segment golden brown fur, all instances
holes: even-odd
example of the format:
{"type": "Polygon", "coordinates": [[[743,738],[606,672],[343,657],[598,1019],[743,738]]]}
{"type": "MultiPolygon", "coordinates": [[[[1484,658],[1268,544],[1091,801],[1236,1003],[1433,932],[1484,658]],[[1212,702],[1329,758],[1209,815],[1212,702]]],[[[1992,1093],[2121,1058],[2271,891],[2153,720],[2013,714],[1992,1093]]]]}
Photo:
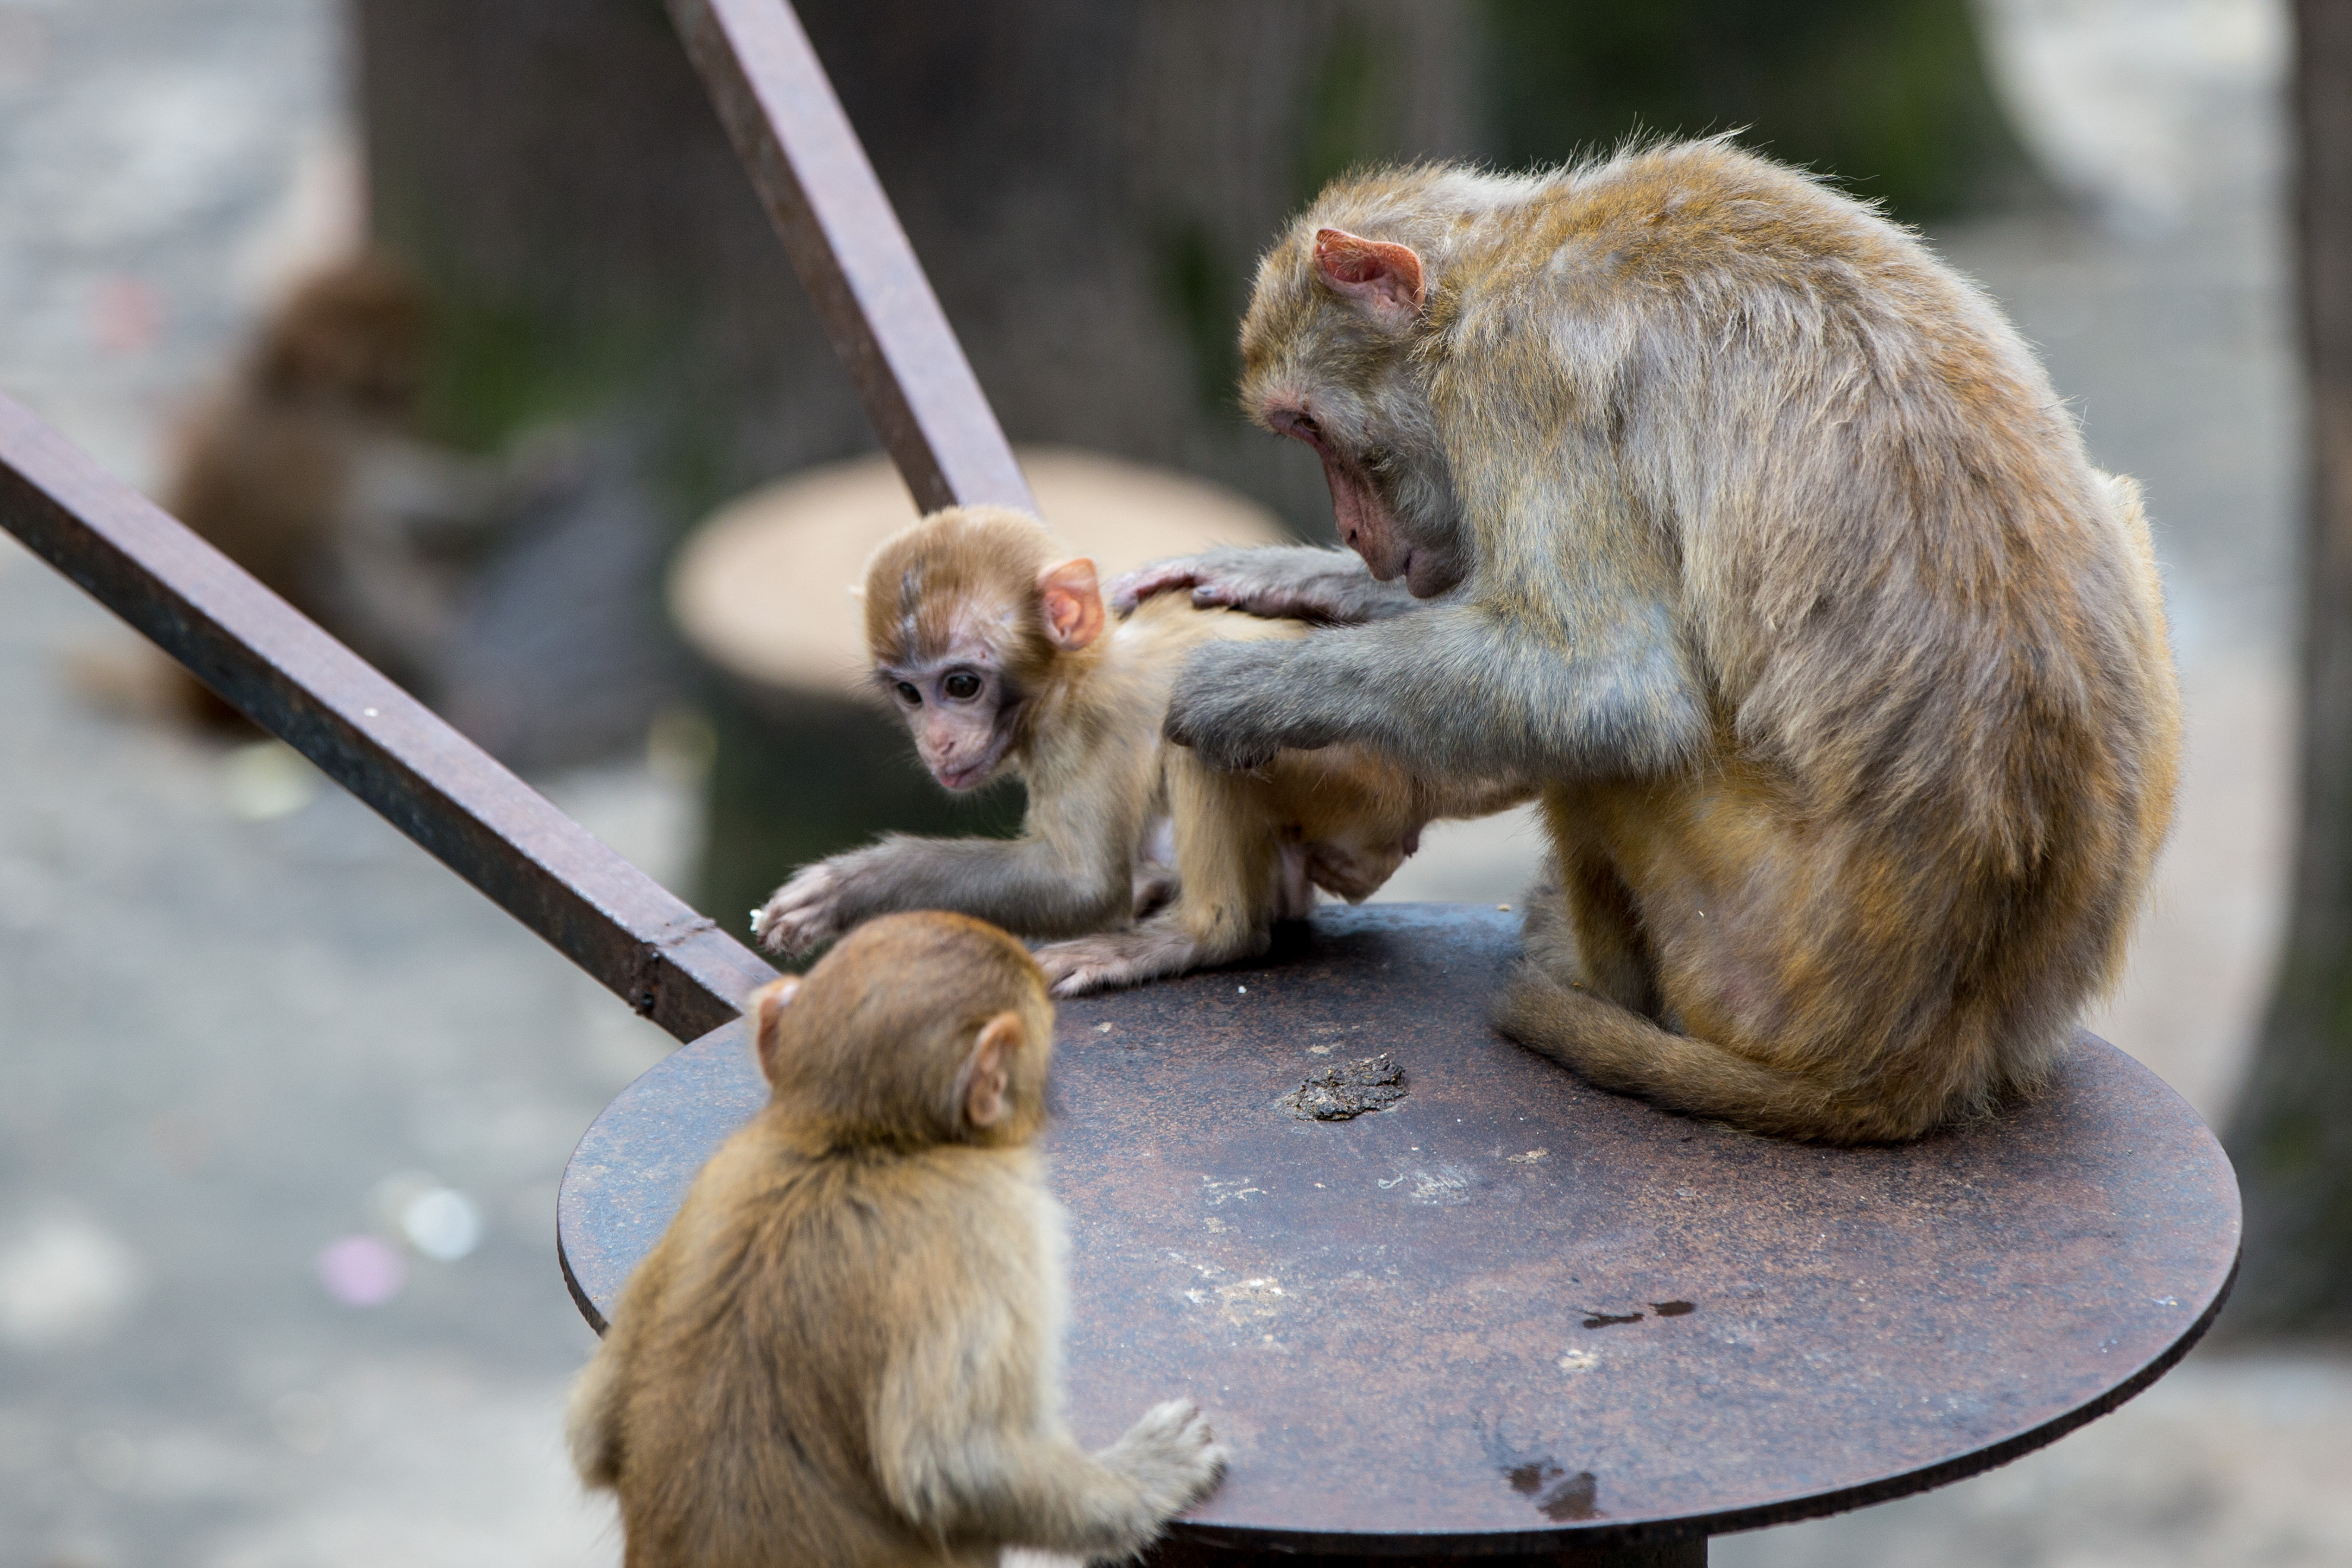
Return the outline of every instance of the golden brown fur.
{"type": "Polygon", "coordinates": [[[802,871],[760,915],[761,935],[785,951],[800,950],[883,910],[929,906],[961,910],[1035,937],[1101,932],[1043,948],[1038,957],[1061,995],[1185,972],[1262,951],[1275,920],[1304,915],[1316,887],[1355,900],[1375,892],[1412,849],[1429,820],[1488,814],[1530,797],[1530,788],[1466,776],[1434,784],[1354,745],[1280,753],[1252,773],[1215,773],[1160,735],[1170,687],[1187,653],[1212,641],[1299,638],[1307,626],[1153,597],[1112,630],[1064,647],[1049,633],[1051,574],[1084,566],[1081,600],[1095,594],[1090,563],[1054,563],[1050,538],[1036,520],[998,508],[967,508],[940,512],[885,542],[870,563],[864,595],[869,645],[886,689],[947,668],[994,684],[966,720],[919,704],[907,711],[929,760],[984,754],[1027,783],[1030,805],[1018,841],[892,839],[802,871]],[[1154,878],[1152,841],[1161,822],[1172,827],[1173,879],[1154,878]],[[1169,907],[1135,922],[1139,886],[1145,902],[1174,893],[1169,907]]]}
{"type": "Polygon", "coordinates": [[[778,982],[754,998],[751,1018],[772,1100],[709,1160],[667,1231],[630,1279],[604,1342],[575,1388],[570,1423],[572,1457],[585,1482],[618,1493],[629,1568],[862,1568],[993,1563],[1005,1544],[1122,1559],[1142,1550],[1168,1517],[1213,1488],[1224,1457],[1195,1409],[1181,1401],[1157,1406],[1100,1457],[1077,1449],[1059,1415],[1062,1222],[1030,1143],[1040,1128],[1054,1019],[1038,969],[1009,935],[961,916],[926,912],[871,922],[844,942],[805,977],[778,982]]]}
{"type": "MultiPolygon", "coordinates": [[[[1908,1138],[2037,1084],[2065,1044],[2084,1001],[2113,981],[2172,806],[2179,704],[2149,538],[2134,486],[2096,473],[2043,371],[1991,301],[1907,233],[1823,184],[1718,142],[1648,146],[1558,173],[1503,177],[1443,165],[1369,174],[1328,189],[1265,258],[1243,336],[1245,405],[1270,427],[1318,447],[1349,537],[1381,578],[1402,575],[1428,606],[1277,649],[1205,649],[1172,697],[1169,731],[1218,766],[1247,765],[1278,748],[1352,740],[1420,772],[1523,770],[1545,779],[1553,879],[1528,916],[1527,958],[1498,1014],[1505,1031],[1603,1084],[1767,1132],[1833,1141],[1908,1138]]],[[[1257,608],[1293,608],[1278,580],[1205,564],[1160,573],[1257,608]]]]}

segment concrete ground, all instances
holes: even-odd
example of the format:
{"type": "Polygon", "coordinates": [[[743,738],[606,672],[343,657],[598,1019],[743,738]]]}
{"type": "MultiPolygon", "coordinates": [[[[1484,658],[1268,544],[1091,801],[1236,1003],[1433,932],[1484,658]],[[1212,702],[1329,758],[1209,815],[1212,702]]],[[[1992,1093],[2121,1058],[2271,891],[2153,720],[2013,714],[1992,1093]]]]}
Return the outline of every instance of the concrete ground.
{"type": "MultiPolygon", "coordinates": [[[[0,1564],[70,1566],[615,1563],[609,1510],[581,1500],[559,1454],[562,1389],[591,1342],[555,1276],[552,1189],[568,1149],[595,1110],[668,1043],[367,813],[268,746],[230,748],[104,715],[65,689],[60,661],[126,634],[44,566],[0,546],[0,1564]]],[[[2095,456],[2146,480],[2166,560],[2191,721],[2181,822],[2128,980],[2098,1025],[2215,1115],[2234,1085],[2276,934],[2290,734],[2287,679],[2297,429],[2279,244],[2275,97],[2281,9],[2270,0],[1983,0],[2017,112],[2090,218],[2053,211],[1980,221],[1936,237],[2016,312],[2081,410],[2095,456]]],[[[155,475],[169,419],[275,279],[349,234],[356,206],[338,103],[334,0],[0,0],[0,384],[137,482],[155,475]]],[[[2352,1564],[2352,1361],[2199,1356],[2119,1414],[1991,1476],[1851,1517],[1720,1542],[1720,1563],[2352,1564]]],[[[695,827],[688,786],[629,763],[546,781],[560,803],[660,877],[683,872],[695,827]]],[[[1435,835],[1392,893],[1510,900],[1537,855],[1533,834],[1511,818],[1435,835]]]]}

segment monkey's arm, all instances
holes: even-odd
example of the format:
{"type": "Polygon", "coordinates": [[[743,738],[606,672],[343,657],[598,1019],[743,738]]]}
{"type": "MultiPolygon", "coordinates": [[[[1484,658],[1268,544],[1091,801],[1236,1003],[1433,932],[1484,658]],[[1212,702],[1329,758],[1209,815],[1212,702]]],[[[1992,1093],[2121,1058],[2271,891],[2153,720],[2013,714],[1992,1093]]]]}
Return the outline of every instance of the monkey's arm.
{"type": "Polygon", "coordinates": [[[987,920],[1020,935],[1068,937],[1123,923],[1135,905],[1130,849],[1138,835],[1118,802],[1106,800],[1100,811],[1059,811],[1034,793],[1030,819],[1020,839],[922,837],[891,834],[869,847],[846,853],[798,871],[753,918],[756,936],[773,951],[796,955],[879,915],[918,909],[945,909],[987,920]]]}
{"type": "Polygon", "coordinates": [[[1347,740],[1376,748],[1433,777],[1465,771],[1538,777],[1561,773],[1619,776],[1670,770],[1699,750],[1706,732],[1706,706],[1691,662],[1664,606],[1629,600],[1577,626],[1529,624],[1476,602],[1437,605],[1412,617],[1324,631],[1292,641],[1214,643],[1193,652],[1179,679],[1164,727],[1169,740],[1194,748],[1210,766],[1228,771],[1263,766],[1280,748],[1313,749],[1347,740]]]}
{"type": "Polygon", "coordinates": [[[1406,614],[1421,607],[1402,583],[1381,583],[1372,577],[1360,556],[1343,549],[1276,546],[1272,547],[1226,547],[1153,563],[1114,579],[1106,590],[1109,604],[1118,614],[1127,615],[1144,600],[1162,593],[1189,588],[1195,606],[1233,608],[1263,617],[1302,619],[1334,625],[1355,625],[1406,614]]]}
{"type": "Polygon", "coordinates": [[[1157,1535],[1162,1521],[1213,1487],[1226,1457],[1193,1404],[1176,1400],[1155,1406],[1114,1445],[1094,1457],[1076,1447],[1060,1418],[1055,1345],[1061,1334],[1063,1222],[1033,1158],[1007,1152],[933,1163],[942,1190],[923,1208],[929,1219],[896,1238],[900,1274],[891,1289],[893,1345],[871,1394],[869,1449],[882,1492],[916,1530],[935,1540],[1030,1546],[1096,1558],[1134,1556],[1157,1535]]]}
{"type": "Polygon", "coordinates": [[[1187,1399],[1156,1405],[1112,1446],[1091,1457],[1065,1436],[998,1435],[928,1447],[917,1442],[900,1466],[885,1468],[884,1489],[918,1527],[944,1537],[984,1540],[1097,1559],[1125,1560],[1138,1554],[1159,1535],[1166,1521],[1213,1489],[1227,1458],[1198,1408],[1187,1399]]]}

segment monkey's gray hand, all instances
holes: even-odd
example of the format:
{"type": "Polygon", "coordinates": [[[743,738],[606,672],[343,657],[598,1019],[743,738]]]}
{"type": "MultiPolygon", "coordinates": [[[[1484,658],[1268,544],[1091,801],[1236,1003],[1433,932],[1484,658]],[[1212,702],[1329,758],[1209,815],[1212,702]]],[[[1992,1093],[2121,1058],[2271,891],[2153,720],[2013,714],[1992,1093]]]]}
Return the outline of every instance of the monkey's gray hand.
{"type": "Polygon", "coordinates": [[[1221,1477],[1230,1457],[1196,1405],[1189,1400],[1172,1400],[1154,1406],[1115,1443],[1097,1457],[1106,1467],[1123,1473],[1137,1484],[1152,1510],[1166,1518],[1209,1494],[1221,1477]]]}
{"type": "Polygon", "coordinates": [[[1194,650],[1179,676],[1162,728],[1169,741],[1193,749],[1207,766],[1220,772],[1249,771],[1265,766],[1282,749],[1317,749],[1339,738],[1307,716],[1291,690],[1286,666],[1300,645],[1291,642],[1217,642],[1194,650]]]}
{"type": "Polygon", "coordinates": [[[838,905],[845,883],[831,861],[803,868],[775,893],[764,907],[752,912],[753,931],[758,941],[771,951],[787,956],[802,956],[842,931],[838,905]]]}
{"type": "Polygon", "coordinates": [[[1105,591],[1111,608],[1124,616],[1148,597],[1186,588],[1196,608],[1229,607],[1265,618],[1292,618],[1335,625],[1357,624],[1411,610],[1415,603],[1402,584],[1381,584],[1373,579],[1362,560],[1349,551],[1281,546],[1250,548],[1228,547],[1153,563],[1113,579],[1105,591]]]}

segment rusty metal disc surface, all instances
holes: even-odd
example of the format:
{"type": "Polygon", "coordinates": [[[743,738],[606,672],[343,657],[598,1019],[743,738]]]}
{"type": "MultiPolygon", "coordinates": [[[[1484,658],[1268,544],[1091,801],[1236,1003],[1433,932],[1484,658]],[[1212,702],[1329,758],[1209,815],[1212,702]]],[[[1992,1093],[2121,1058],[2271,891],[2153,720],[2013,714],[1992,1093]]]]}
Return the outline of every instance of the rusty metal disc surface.
{"type": "MultiPolygon", "coordinates": [[[[1330,1552],[1518,1552],[1743,1528],[1838,1510],[1940,1484],[2011,1458],[2109,1409],[2168,1368],[2211,1321],[2235,1264],[2240,1209],[2231,1168],[2198,1116],[2144,1067],[2085,1034],[2046,1095],[1988,1122],[1901,1147],[1832,1151],[1758,1139],[1596,1090],[1492,1033],[1486,1011],[1516,942],[1516,919],[1478,906],[1407,905],[1328,910],[1263,963],[1063,1006],[1055,1079],[1054,1181],[1071,1217],[1069,1415],[1089,1447],[1108,1442],[1151,1402],[1182,1393],[1199,1399],[1236,1456],[1223,1488],[1178,1531],[1196,1542],[1330,1552]],[[1330,1110],[1347,1083],[1300,1097],[1303,1083],[1384,1051],[1402,1074],[1404,1099],[1345,1121],[1303,1121],[1287,1099],[1330,1110]]],[[[738,1034],[688,1046],[621,1094],[587,1133],[564,1176],[558,1228],[567,1279],[598,1326],[708,1152],[765,1099],[738,1034]]]]}

